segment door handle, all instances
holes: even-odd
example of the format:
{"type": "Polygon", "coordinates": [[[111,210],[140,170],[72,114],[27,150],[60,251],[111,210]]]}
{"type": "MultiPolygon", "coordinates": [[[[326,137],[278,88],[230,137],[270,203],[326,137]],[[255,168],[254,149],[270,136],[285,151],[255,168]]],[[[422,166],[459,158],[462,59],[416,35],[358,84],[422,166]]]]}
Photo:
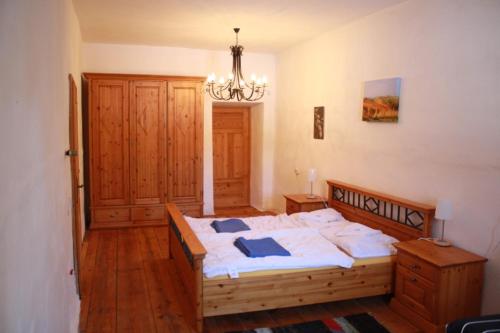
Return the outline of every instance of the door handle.
{"type": "Polygon", "coordinates": [[[78,156],[78,152],[79,151],[70,149],[66,151],[65,154],[67,156],[71,157],[78,156]]]}
{"type": "Polygon", "coordinates": [[[76,187],[80,188],[83,188],[84,186],[84,184],[81,184],[76,187]]]}

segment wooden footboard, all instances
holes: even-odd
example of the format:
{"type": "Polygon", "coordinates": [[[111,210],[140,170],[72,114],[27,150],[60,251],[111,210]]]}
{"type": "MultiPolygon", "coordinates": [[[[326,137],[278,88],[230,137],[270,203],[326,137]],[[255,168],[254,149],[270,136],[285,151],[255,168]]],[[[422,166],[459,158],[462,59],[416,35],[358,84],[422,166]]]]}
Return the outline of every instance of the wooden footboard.
{"type": "Polygon", "coordinates": [[[245,276],[235,279],[205,279],[203,285],[204,290],[203,299],[204,317],[227,314],[231,314],[306,305],[371,296],[387,294],[392,291],[394,257],[384,262],[355,266],[349,269],[336,267],[323,269],[303,270],[270,274],[266,276],[245,276]]]}
{"type": "Polygon", "coordinates": [[[186,294],[187,298],[185,302],[188,308],[185,314],[187,320],[197,332],[202,332],[203,326],[203,259],[207,252],[192,230],[175,204],[166,204],[167,214],[170,230],[169,237],[170,255],[177,270],[178,277],[177,281],[186,294]]]}

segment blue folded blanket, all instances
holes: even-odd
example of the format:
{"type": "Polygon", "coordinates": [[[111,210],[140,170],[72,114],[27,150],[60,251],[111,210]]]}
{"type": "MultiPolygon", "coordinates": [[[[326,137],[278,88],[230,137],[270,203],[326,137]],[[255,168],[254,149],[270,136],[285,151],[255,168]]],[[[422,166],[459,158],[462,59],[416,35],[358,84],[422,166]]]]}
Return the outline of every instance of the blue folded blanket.
{"type": "Polygon", "coordinates": [[[250,230],[250,228],[240,219],[236,219],[232,218],[234,219],[229,219],[221,221],[216,220],[211,223],[211,225],[215,230],[218,233],[232,233],[241,231],[250,230]]]}
{"type": "Polygon", "coordinates": [[[253,258],[271,256],[291,256],[290,252],[289,252],[278,243],[272,238],[268,237],[260,239],[251,239],[249,240],[242,237],[238,237],[234,243],[235,246],[247,256],[253,258]]]}

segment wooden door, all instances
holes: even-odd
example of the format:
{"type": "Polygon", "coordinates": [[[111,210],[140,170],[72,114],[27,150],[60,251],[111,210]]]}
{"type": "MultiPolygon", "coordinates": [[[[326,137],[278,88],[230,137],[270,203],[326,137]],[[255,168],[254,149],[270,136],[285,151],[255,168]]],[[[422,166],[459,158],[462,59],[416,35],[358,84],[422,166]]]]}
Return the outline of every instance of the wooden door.
{"type": "Polygon", "coordinates": [[[133,81],[130,85],[130,172],[131,204],[162,204],[166,195],[166,127],[167,103],[166,104],[167,86],[166,81],[133,81]]]}
{"type": "Polygon", "coordinates": [[[80,254],[82,243],[82,236],[81,205],[80,200],[79,161],[78,118],[78,111],[77,88],[74,80],[71,74],[69,76],[69,86],[70,84],[69,94],[69,149],[65,154],[70,157],[71,171],[72,203],[72,220],[73,242],[74,270],[75,279],[76,279],[77,292],[79,295],[79,287],[80,283],[79,279],[80,263],[80,254]]]}
{"type": "Polygon", "coordinates": [[[216,208],[243,206],[249,206],[250,182],[250,131],[249,108],[243,107],[214,107],[213,112],[213,150],[214,172],[214,203],[216,208]]]}
{"type": "Polygon", "coordinates": [[[129,204],[129,107],[128,80],[93,80],[91,83],[90,128],[91,150],[90,154],[91,174],[91,203],[93,207],[101,206],[124,205],[129,204]]]}
{"type": "Polygon", "coordinates": [[[168,157],[168,201],[179,203],[195,203],[202,206],[202,185],[203,179],[202,175],[203,133],[203,126],[202,91],[201,83],[197,82],[177,81],[170,81],[168,84],[168,157]]]}

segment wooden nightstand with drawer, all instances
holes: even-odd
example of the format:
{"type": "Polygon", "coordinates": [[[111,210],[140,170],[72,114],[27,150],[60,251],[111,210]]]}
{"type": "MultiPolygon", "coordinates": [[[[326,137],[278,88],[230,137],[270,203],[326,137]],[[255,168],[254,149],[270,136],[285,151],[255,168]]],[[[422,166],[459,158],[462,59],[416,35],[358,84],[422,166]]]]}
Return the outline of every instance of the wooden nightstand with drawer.
{"type": "Polygon", "coordinates": [[[325,208],[326,199],[317,195],[314,199],[307,198],[307,194],[296,194],[294,195],[284,195],[286,202],[286,213],[291,214],[299,212],[307,212],[320,209],[325,208]]]}
{"type": "Polygon", "coordinates": [[[395,291],[395,296],[391,301],[390,307],[425,332],[444,332],[445,324],[456,319],[480,315],[481,296],[485,258],[455,247],[440,247],[427,240],[413,240],[394,244],[398,251],[397,257],[395,291]]]}

